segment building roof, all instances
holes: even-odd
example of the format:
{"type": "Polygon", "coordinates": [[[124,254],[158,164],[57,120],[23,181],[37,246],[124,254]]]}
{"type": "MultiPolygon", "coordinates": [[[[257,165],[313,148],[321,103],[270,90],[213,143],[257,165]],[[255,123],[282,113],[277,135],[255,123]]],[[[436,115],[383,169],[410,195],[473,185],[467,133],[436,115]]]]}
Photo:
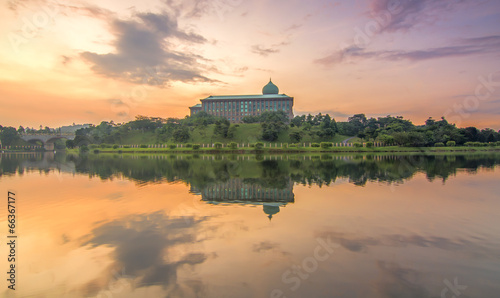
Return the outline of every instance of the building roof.
{"type": "Polygon", "coordinates": [[[191,107],[189,108],[202,108],[202,104],[197,104],[191,107]]]}
{"type": "Polygon", "coordinates": [[[269,83],[263,87],[262,92],[264,94],[277,94],[279,93],[279,89],[276,85],[272,83],[271,78],[269,82],[269,83]]]}
{"type": "Polygon", "coordinates": [[[202,100],[226,100],[245,99],[251,100],[260,99],[286,99],[291,98],[291,97],[285,94],[264,94],[262,95],[234,95],[214,96],[210,96],[202,100]]]}

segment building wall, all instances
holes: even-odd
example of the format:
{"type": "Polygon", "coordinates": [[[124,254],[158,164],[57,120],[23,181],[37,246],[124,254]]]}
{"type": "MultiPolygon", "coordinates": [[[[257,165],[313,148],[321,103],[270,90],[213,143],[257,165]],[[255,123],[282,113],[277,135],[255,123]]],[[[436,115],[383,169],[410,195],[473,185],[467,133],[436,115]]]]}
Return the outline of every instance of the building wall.
{"type": "Polygon", "coordinates": [[[190,116],[192,116],[196,114],[201,111],[202,111],[202,108],[200,107],[190,107],[190,116]]]}
{"type": "Polygon", "coordinates": [[[293,183],[290,178],[287,185],[284,189],[270,188],[266,188],[257,184],[248,184],[243,182],[243,179],[239,178],[230,178],[227,182],[219,183],[205,187],[201,192],[203,201],[242,201],[265,202],[282,202],[286,203],[290,202],[294,202],[293,183]]]}
{"type": "Polygon", "coordinates": [[[286,98],[246,99],[225,99],[221,100],[213,99],[206,99],[202,100],[202,110],[212,115],[225,117],[231,122],[237,123],[242,121],[243,118],[247,116],[257,116],[266,111],[277,111],[281,110],[286,112],[291,120],[293,117],[293,98],[288,97],[286,98]]]}

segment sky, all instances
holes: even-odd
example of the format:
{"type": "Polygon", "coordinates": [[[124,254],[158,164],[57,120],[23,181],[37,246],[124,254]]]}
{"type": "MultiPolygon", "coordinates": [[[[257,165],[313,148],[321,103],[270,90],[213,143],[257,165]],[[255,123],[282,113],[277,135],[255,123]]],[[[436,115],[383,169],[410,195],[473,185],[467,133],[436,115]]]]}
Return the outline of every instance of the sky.
{"type": "Polygon", "coordinates": [[[171,117],[184,118],[189,112],[188,107],[211,95],[261,94],[262,88],[271,79],[279,88],[281,93],[294,97],[294,111],[296,115],[326,113],[343,122],[352,114],[364,113],[367,117],[402,116],[420,126],[429,116],[438,119],[444,117],[459,127],[500,128],[500,0],[366,0],[336,1],[260,0],[119,0],[86,1],[74,0],[0,0],[0,125],[32,127],[91,123],[98,124],[102,121],[127,122],[139,115],[167,118],[171,117]]]}

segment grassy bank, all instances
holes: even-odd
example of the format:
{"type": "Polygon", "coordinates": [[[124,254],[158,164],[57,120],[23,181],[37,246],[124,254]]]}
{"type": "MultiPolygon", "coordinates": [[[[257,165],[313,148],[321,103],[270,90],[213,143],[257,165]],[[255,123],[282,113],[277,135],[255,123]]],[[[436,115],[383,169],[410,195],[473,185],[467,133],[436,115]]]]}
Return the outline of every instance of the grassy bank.
{"type": "MultiPolygon", "coordinates": [[[[214,124],[198,127],[190,127],[189,134],[190,136],[186,143],[207,144],[218,142],[225,143],[233,142],[240,143],[255,143],[261,139],[262,131],[261,125],[257,123],[253,124],[238,124],[234,129],[234,135],[230,140],[214,133],[214,124]]],[[[121,145],[134,144],[143,144],[150,145],[158,143],[170,143],[174,142],[173,139],[163,139],[153,132],[143,132],[135,130],[137,131],[128,131],[126,134],[122,135],[116,143],[121,145]]],[[[294,143],[290,138],[289,134],[293,132],[300,132],[299,128],[295,127],[281,131],[278,135],[278,139],[271,143],[294,143]]],[[[302,143],[319,142],[323,140],[313,134],[304,134],[301,140],[302,143]]],[[[348,136],[338,134],[328,140],[330,142],[339,143],[350,137],[348,136]]],[[[348,142],[355,142],[359,141],[359,138],[354,138],[348,142]]]]}

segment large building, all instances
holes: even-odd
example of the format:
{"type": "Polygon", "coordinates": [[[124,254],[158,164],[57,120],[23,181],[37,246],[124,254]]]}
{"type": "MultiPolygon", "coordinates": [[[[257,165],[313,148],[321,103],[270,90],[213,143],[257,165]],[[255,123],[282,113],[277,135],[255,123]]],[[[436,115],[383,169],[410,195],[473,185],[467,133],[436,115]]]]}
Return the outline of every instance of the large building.
{"type": "Polygon", "coordinates": [[[249,116],[257,116],[266,111],[284,111],[290,119],[293,118],[293,97],[288,96],[285,94],[279,94],[279,88],[270,80],[268,84],[263,87],[262,94],[256,95],[238,95],[216,96],[210,96],[204,99],[201,99],[201,104],[198,104],[190,108],[191,116],[201,111],[205,111],[208,114],[227,118],[230,122],[237,123],[241,122],[244,117],[249,116]]]}

